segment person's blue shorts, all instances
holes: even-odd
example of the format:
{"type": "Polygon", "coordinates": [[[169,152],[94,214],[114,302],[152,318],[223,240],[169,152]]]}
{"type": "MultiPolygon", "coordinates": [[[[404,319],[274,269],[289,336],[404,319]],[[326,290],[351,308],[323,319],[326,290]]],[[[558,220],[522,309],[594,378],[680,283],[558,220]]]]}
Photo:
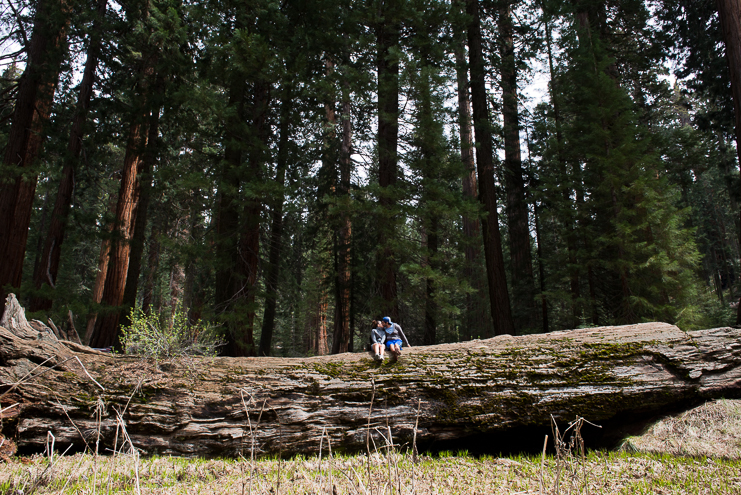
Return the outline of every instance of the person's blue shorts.
{"type": "Polygon", "coordinates": [[[390,349],[391,345],[395,344],[399,346],[399,349],[402,349],[402,340],[396,339],[394,340],[389,340],[385,342],[386,348],[389,349],[390,349]]]}

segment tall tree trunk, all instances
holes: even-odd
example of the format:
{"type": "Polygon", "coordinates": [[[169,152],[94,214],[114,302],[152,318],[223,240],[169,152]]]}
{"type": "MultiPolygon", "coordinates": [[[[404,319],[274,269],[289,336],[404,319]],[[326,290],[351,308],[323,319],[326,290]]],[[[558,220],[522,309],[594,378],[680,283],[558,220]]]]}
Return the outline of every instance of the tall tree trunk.
{"type": "Polygon", "coordinates": [[[467,10],[470,19],[468,27],[469,61],[471,76],[471,91],[473,110],[474,127],[476,139],[476,151],[479,185],[479,197],[486,215],[482,221],[486,265],[492,316],[496,335],[515,333],[511,312],[499,229],[496,196],[496,186],[494,180],[494,169],[491,127],[487,100],[483,52],[478,0],[466,0],[467,10]]]}
{"type": "Polygon", "coordinates": [[[281,103],[279,130],[279,138],[276,168],[276,192],[271,210],[271,221],[268,273],[266,279],[266,295],[264,315],[258,353],[261,356],[269,356],[271,351],[277,305],[277,292],[280,268],[282,245],[284,192],[286,168],[288,159],[288,151],[290,127],[291,108],[293,104],[292,89],[292,83],[288,82],[283,89],[283,99],[281,103]]]}
{"type": "Polygon", "coordinates": [[[150,117],[146,149],[144,155],[139,179],[140,185],[139,199],[136,209],[135,217],[136,217],[131,244],[130,258],[123,298],[124,323],[128,326],[132,323],[129,318],[130,309],[136,306],[137,294],[145,243],[152,183],[152,174],[157,154],[156,148],[159,132],[159,108],[154,108],[150,117]]]}
{"type": "Polygon", "coordinates": [[[397,269],[393,245],[395,240],[397,222],[394,218],[397,204],[396,195],[396,186],[398,170],[397,159],[399,104],[399,62],[395,52],[399,44],[399,25],[396,2],[392,1],[387,3],[382,1],[379,13],[379,20],[376,26],[378,94],[378,148],[380,197],[379,201],[382,217],[379,222],[379,243],[381,247],[381,255],[378,262],[381,295],[384,305],[380,310],[393,319],[397,319],[399,314],[397,294],[397,269]]]}
{"type": "Polygon", "coordinates": [[[263,200],[255,194],[261,186],[262,174],[261,169],[264,162],[264,147],[266,149],[269,129],[267,121],[270,99],[270,85],[263,81],[257,81],[254,86],[252,114],[252,141],[249,148],[246,188],[252,189],[245,203],[241,225],[242,234],[239,240],[238,262],[236,266],[239,277],[239,294],[241,310],[237,311],[238,323],[234,329],[235,344],[230,355],[239,356],[255,356],[257,351],[254,340],[254,323],[256,312],[256,297],[259,261],[260,221],[263,200]]]}
{"type": "Polygon", "coordinates": [[[337,202],[339,209],[337,244],[336,296],[334,330],[333,335],[333,353],[347,352],[352,351],[352,338],[350,326],[350,279],[351,275],[350,256],[351,236],[350,199],[350,189],[352,169],[352,134],[351,105],[348,85],[346,81],[343,87],[341,118],[342,140],[340,149],[339,164],[339,178],[337,192],[337,202]]]}
{"type": "MultiPolygon", "coordinates": [[[[736,146],[739,161],[741,165],[741,0],[716,0],[725,45],[731,80],[731,89],[734,103],[736,146]]],[[[741,302],[738,307],[736,324],[741,324],[741,302]]],[[[741,229],[739,229],[739,243],[741,246],[741,229]]]]}
{"type": "Polygon", "coordinates": [[[140,188],[139,177],[143,170],[147,138],[148,102],[151,79],[154,71],[156,55],[151,55],[143,62],[140,71],[139,87],[136,95],[138,108],[132,116],[122,174],[110,251],[110,258],[101,302],[107,307],[97,319],[93,336],[90,343],[92,347],[120,347],[118,326],[130,259],[131,243],[136,222],[137,207],[140,197],[140,188]]]}
{"type": "MultiPolygon", "coordinates": [[[[432,277],[427,277],[425,284],[425,314],[423,340],[423,345],[435,345],[437,341],[436,322],[437,306],[435,299],[436,284],[432,277]]],[[[426,229],[427,245],[427,262],[431,270],[436,269],[439,243],[438,241],[439,217],[433,213],[428,222],[428,228],[426,229]]]]}
{"type": "Polygon", "coordinates": [[[5,300],[6,295],[5,286],[20,287],[27,240],[38,175],[33,169],[34,163],[41,149],[45,133],[44,127],[50,115],[58,78],[66,47],[66,33],[71,9],[66,0],[40,0],[36,5],[33,33],[27,47],[27,66],[20,80],[3,162],[4,171],[0,184],[0,260],[0,300],[5,300]]]}
{"type": "Polygon", "coordinates": [[[156,219],[155,220],[149,241],[146,276],[144,286],[144,291],[142,301],[142,309],[145,314],[150,314],[153,308],[155,301],[155,290],[156,279],[159,269],[159,265],[161,249],[160,237],[161,231],[166,232],[167,228],[157,229],[158,223],[156,219]]]}
{"type": "MultiPolygon", "coordinates": [[[[486,288],[480,275],[479,265],[481,240],[480,222],[477,216],[471,216],[464,214],[462,219],[465,242],[464,252],[466,261],[464,272],[466,278],[476,293],[466,295],[465,336],[468,340],[478,337],[490,337],[490,321],[486,311],[485,294],[486,288]]],[[[477,197],[477,189],[476,168],[473,152],[474,148],[469,95],[468,69],[465,57],[465,35],[457,24],[453,25],[456,30],[454,52],[456,67],[458,102],[459,110],[458,114],[461,149],[461,158],[466,171],[462,178],[462,188],[464,197],[471,201],[475,201],[477,197]]]]}
{"type": "MultiPolygon", "coordinates": [[[[75,184],[75,176],[82,148],[82,142],[84,135],[84,128],[87,118],[101,43],[101,28],[108,0],[98,0],[96,17],[93,22],[82,79],[68,144],[65,159],[50,226],[45,239],[40,268],[34,275],[34,287],[39,290],[45,283],[54,288],[57,278],[62,244],[64,240],[75,184]]],[[[29,310],[33,311],[50,310],[52,305],[52,300],[41,297],[35,297],[31,299],[29,310]]]]}
{"type": "MultiPolygon", "coordinates": [[[[92,303],[97,306],[101,302],[108,269],[109,255],[111,243],[110,235],[114,225],[110,223],[105,226],[105,235],[102,239],[99,254],[97,271],[92,293],[92,303]]],[[[83,341],[86,345],[90,343],[94,331],[98,313],[97,311],[88,315],[85,335],[83,341]]],[[[115,211],[117,203],[117,196],[111,195],[108,200],[107,212],[110,212],[111,216],[115,215],[115,211]]]]}
{"type": "Polygon", "coordinates": [[[514,31],[511,16],[511,0],[504,0],[499,9],[498,23],[499,29],[499,47],[501,62],[501,75],[504,151],[505,151],[504,172],[507,195],[507,220],[509,231],[510,258],[512,267],[513,311],[515,330],[521,331],[534,326],[534,283],[528,213],[522,167],[517,87],[517,76],[514,31]]]}
{"type": "MultiPolygon", "coordinates": [[[[218,191],[215,219],[216,240],[215,245],[217,264],[215,279],[215,300],[217,313],[226,316],[231,315],[237,292],[237,283],[235,271],[238,253],[237,244],[239,237],[239,208],[240,172],[242,164],[242,153],[244,134],[243,130],[246,83],[240,78],[234,78],[229,91],[229,107],[231,111],[226,118],[223,169],[218,191]]],[[[227,322],[225,355],[235,354],[237,345],[232,322],[227,322]]]]}

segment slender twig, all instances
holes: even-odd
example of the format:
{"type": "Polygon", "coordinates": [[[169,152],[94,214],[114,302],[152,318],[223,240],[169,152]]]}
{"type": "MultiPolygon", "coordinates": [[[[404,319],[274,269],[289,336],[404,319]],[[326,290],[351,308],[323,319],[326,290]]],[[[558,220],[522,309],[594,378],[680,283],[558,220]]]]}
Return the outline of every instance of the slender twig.
{"type": "Polygon", "coordinates": [[[371,473],[371,468],[370,461],[371,457],[370,444],[370,437],[371,439],[370,430],[371,418],[372,414],[373,406],[375,395],[375,382],[371,377],[372,390],[372,394],[370,403],[369,407],[367,429],[366,441],[367,459],[367,463],[368,481],[370,487],[371,473]]]}
{"type": "Polygon", "coordinates": [[[540,479],[541,495],[545,494],[544,471],[545,460],[546,450],[548,439],[548,435],[545,435],[545,439],[544,441],[541,460],[540,473],[540,479]]]}

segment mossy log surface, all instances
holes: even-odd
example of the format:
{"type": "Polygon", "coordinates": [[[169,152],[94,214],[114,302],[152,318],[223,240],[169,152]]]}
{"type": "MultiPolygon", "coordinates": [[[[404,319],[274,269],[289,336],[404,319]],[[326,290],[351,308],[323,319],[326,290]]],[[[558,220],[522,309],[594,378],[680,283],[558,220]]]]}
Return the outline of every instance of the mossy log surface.
{"type": "Polygon", "coordinates": [[[737,395],[741,381],[741,329],[723,328],[685,332],[670,324],[656,323],[586,329],[516,337],[506,336],[468,342],[406,349],[399,363],[378,365],[365,352],[307,358],[201,358],[153,362],[129,356],[111,356],[71,342],[57,341],[53,334],[19,319],[4,318],[0,333],[0,404],[4,434],[15,439],[19,447],[43,449],[51,432],[58,447],[72,444],[94,448],[98,439],[100,452],[121,449],[124,425],[129,439],[144,453],[196,456],[265,454],[313,453],[330,442],[333,450],[364,450],[370,430],[371,446],[380,447],[390,430],[395,445],[410,444],[416,428],[417,442],[431,442],[499,432],[515,427],[540,427],[550,425],[551,415],[564,422],[579,416],[598,423],[688,407],[702,400],[737,395]]]}

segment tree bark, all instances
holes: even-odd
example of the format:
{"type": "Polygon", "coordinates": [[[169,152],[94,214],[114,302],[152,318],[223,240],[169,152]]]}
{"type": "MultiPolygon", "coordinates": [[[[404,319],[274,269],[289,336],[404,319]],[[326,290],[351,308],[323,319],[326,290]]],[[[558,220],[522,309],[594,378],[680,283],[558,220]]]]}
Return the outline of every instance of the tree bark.
{"type": "MultiPolygon", "coordinates": [[[[99,305],[102,299],[105,281],[107,275],[111,242],[110,238],[113,227],[113,223],[108,223],[105,227],[101,243],[101,247],[99,252],[97,272],[92,292],[92,301],[95,306],[99,305]]],[[[92,338],[98,313],[97,310],[88,315],[84,343],[89,344],[92,338]]],[[[111,195],[108,199],[108,205],[107,210],[112,218],[115,214],[115,210],[117,205],[117,196],[111,195]]]]}
{"type": "MultiPolygon", "coordinates": [[[[729,67],[731,83],[731,89],[734,103],[736,146],[739,163],[741,163],[741,0],[716,0],[725,46],[726,55],[729,67]]],[[[736,324],[741,324],[741,302],[738,306],[736,324]]],[[[741,229],[739,229],[739,243],[741,246],[741,229]]],[[[739,214],[741,219],[741,210],[739,214]]]]}
{"type": "Polygon", "coordinates": [[[292,83],[288,82],[284,87],[280,113],[278,150],[277,154],[275,183],[276,189],[271,211],[271,227],[269,239],[269,256],[268,273],[266,279],[266,296],[261,335],[258,352],[259,356],[269,356],[271,352],[272,341],[275,325],[275,319],[277,308],[277,292],[280,270],[283,228],[283,216],[285,176],[288,158],[289,133],[291,110],[293,104],[292,93],[292,83]]]}
{"type": "MultiPolygon", "coordinates": [[[[34,287],[39,290],[45,283],[54,288],[57,278],[62,245],[64,241],[75,185],[75,177],[81,152],[85,125],[87,118],[101,43],[101,26],[107,6],[107,0],[98,0],[97,13],[91,30],[86,59],[77,102],[77,106],[70,133],[64,165],[49,229],[45,239],[40,268],[34,275],[34,287]]],[[[52,300],[40,297],[31,298],[30,311],[50,310],[52,306],[52,300]]]]}
{"type": "MultiPolygon", "coordinates": [[[[474,338],[491,336],[491,325],[486,308],[486,288],[480,273],[481,235],[480,222],[477,215],[464,214],[462,220],[465,243],[464,251],[466,262],[464,273],[475,292],[466,296],[466,322],[465,337],[469,340],[474,338]]],[[[454,23],[455,37],[454,53],[456,66],[458,105],[459,109],[458,114],[461,150],[461,158],[466,171],[462,178],[462,189],[464,197],[472,203],[477,200],[477,190],[476,167],[474,160],[474,148],[469,93],[468,70],[465,52],[465,35],[457,23],[454,23]]],[[[457,1],[463,8],[463,1],[457,1]]]]}
{"type": "Polygon", "coordinates": [[[478,0],[466,0],[467,10],[470,20],[468,28],[469,60],[474,126],[476,141],[476,156],[479,184],[479,197],[486,215],[482,220],[484,247],[492,315],[495,335],[510,334],[514,333],[514,325],[512,317],[506,279],[499,227],[496,196],[496,185],[494,181],[494,164],[491,128],[486,92],[485,74],[478,0]]]}
{"type": "Polygon", "coordinates": [[[551,415],[561,423],[580,416],[603,427],[598,433],[604,443],[618,441],[626,432],[626,427],[640,425],[640,420],[678,409],[685,409],[705,400],[737,394],[741,379],[741,329],[725,328],[685,332],[664,323],[586,329],[407,349],[396,366],[377,366],[367,354],[347,354],[308,358],[198,358],[152,362],[132,356],[111,356],[74,343],[57,341],[44,326],[28,324],[14,303],[0,321],[0,385],[4,410],[3,435],[15,438],[20,448],[43,451],[50,431],[58,448],[95,442],[100,431],[100,450],[113,448],[117,430],[115,411],[120,411],[133,444],[147,454],[195,456],[237,456],[254,437],[256,454],[284,455],[317,453],[323,434],[328,436],[334,449],[363,452],[369,434],[377,444],[381,439],[377,430],[390,428],[396,444],[410,443],[415,434],[420,447],[457,439],[492,443],[510,433],[518,434],[518,448],[525,448],[524,437],[533,436],[542,447],[543,432],[550,432],[551,415]],[[94,412],[100,399],[106,405],[99,424],[94,412]]]}
{"type": "Polygon", "coordinates": [[[122,302],[124,306],[124,323],[130,326],[129,311],[136,306],[138,287],[145,244],[152,185],[152,174],[156,158],[156,145],[159,133],[159,108],[153,110],[149,120],[149,125],[146,149],[142,163],[141,171],[139,175],[139,199],[136,209],[136,219],[131,244],[130,260],[122,302]]]}
{"type": "Polygon", "coordinates": [[[254,340],[254,323],[256,311],[256,298],[259,262],[260,230],[261,213],[263,206],[261,196],[258,191],[261,187],[262,175],[261,169],[264,163],[264,149],[266,149],[269,129],[267,121],[270,99],[270,85],[264,81],[257,81],[254,86],[252,113],[252,142],[249,146],[246,186],[249,192],[243,212],[242,234],[239,240],[239,248],[236,267],[239,275],[239,286],[238,293],[241,310],[237,312],[238,320],[232,328],[231,339],[227,347],[230,356],[255,356],[257,351],[254,340]]]}
{"type": "Polygon", "coordinates": [[[350,190],[352,167],[352,120],[349,90],[345,82],[343,89],[341,116],[342,139],[339,160],[339,176],[337,192],[337,200],[339,212],[336,257],[337,255],[335,316],[333,338],[333,354],[352,351],[352,337],[350,327],[350,279],[351,275],[350,256],[351,236],[352,230],[350,214],[350,190]]]}
{"type": "Polygon", "coordinates": [[[523,175],[520,144],[520,134],[517,87],[517,67],[510,0],[503,0],[498,12],[499,40],[499,47],[501,63],[501,78],[504,150],[505,154],[504,169],[507,203],[507,219],[509,234],[510,257],[512,270],[513,306],[513,319],[516,332],[534,327],[534,282],[528,212],[523,175]]]}
{"type": "Polygon", "coordinates": [[[377,53],[376,57],[378,84],[378,135],[377,140],[379,167],[380,204],[382,217],[379,221],[379,242],[381,253],[378,262],[378,271],[383,308],[377,308],[393,320],[398,320],[399,309],[397,295],[397,269],[393,245],[395,238],[397,195],[396,185],[398,172],[397,157],[399,106],[399,61],[394,51],[399,45],[398,1],[393,0],[389,2],[380,2],[379,18],[376,28],[377,53]]]}
{"type": "Polygon", "coordinates": [[[59,74],[66,49],[66,35],[71,9],[66,0],[42,0],[37,3],[33,31],[27,50],[27,67],[20,79],[3,164],[4,171],[0,180],[0,257],[3,261],[0,265],[0,298],[4,299],[6,294],[4,286],[20,287],[27,240],[38,175],[33,169],[45,136],[44,127],[49,119],[59,74]]]}
{"type": "MultiPolygon", "coordinates": [[[[229,110],[225,121],[224,156],[222,174],[219,185],[215,216],[216,236],[215,248],[217,261],[215,281],[215,301],[217,313],[226,316],[231,313],[237,292],[237,282],[234,268],[237,263],[237,244],[239,237],[239,210],[240,172],[242,165],[242,153],[245,130],[243,126],[246,88],[246,83],[236,76],[229,89],[229,110]]],[[[231,335],[231,324],[227,323],[227,340],[230,341],[227,354],[237,345],[231,335]]]]}

